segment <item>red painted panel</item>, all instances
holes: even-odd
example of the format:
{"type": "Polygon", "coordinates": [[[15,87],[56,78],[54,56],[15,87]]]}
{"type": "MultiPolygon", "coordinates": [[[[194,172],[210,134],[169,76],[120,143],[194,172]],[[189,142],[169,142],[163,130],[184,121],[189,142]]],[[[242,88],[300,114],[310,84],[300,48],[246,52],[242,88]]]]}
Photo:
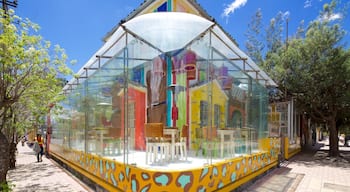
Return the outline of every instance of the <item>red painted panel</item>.
{"type": "MultiPolygon", "coordinates": [[[[143,92],[132,87],[129,87],[128,92],[129,99],[129,103],[131,102],[135,102],[135,115],[134,113],[135,121],[135,133],[134,137],[135,143],[134,143],[136,151],[137,150],[144,150],[145,148],[144,128],[145,120],[145,100],[146,94],[143,92]]],[[[122,119],[124,119],[125,111],[124,109],[124,105],[122,105],[122,119]]],[[[122,127],[124,127],[124,121],[122,121],[122,127]]],[[[122,96],[122,103],[124,103],[124,99],[122,96]]],[[[122,130],[122,135],[124,135],[124,130],[122,130]]]]}

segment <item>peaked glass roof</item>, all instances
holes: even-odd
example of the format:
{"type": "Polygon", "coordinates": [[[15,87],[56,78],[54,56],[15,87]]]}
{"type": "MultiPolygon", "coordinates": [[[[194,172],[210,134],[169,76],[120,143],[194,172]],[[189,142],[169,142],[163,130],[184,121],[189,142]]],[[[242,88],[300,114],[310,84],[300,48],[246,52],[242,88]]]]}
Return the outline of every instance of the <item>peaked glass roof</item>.
{"type": "MultiPolygon", "coordinates": [[[[130,43],[131,39],[139,39],[154,48],[153,52],[149,53],[142,50],[139,54],[146,58],[151,58],[156,56],[152,53],[156,50],[165,53],[177,50],[182,49],[190,44],[195,40],[198,40],[209,33],[210,30],[213,34],[210,40],[210,46],[224,55],[229,59],[238,59],[237,61],[233,61],[237,67],[254,78],[267,81],[265,85],[273,86],[277,86],[273,80],[263,71],[242,51],[236,45],[216,23],[199,16],[192,14],[180,12],[155,12],[141,15],[121,24],[119,28],[111,35],[106,42],[76,74],[81,77],[91,76],[90,72],[96,72],[85,70],[89,68],[95,68],[100,66],[100,62],[96,56],[101,55],[113,56],[122,50],[125,45],[130,43]],[[134,38],[126,38],[126,34],[131,34],[134,38]]],[[[76,78],[72,78],[64,88],[65,91],[71,86],[84,81],[84,79],[80,79],[78,83],[76,78]]],[[[205,54],[198,52],[201,57],[206,58],[205,54]]]]}

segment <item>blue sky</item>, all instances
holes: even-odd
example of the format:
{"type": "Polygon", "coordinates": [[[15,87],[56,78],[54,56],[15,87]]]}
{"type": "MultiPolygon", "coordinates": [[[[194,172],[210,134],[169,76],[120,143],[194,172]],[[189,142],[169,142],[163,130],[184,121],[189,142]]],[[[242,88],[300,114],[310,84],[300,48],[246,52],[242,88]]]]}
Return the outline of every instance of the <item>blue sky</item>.
{"type": "MultiPolygon", "coordinates": [[[[141,4],[144,0],[105,0],[101,1],[93,0],[21,0],[15,10],[16,14],[24,18],[28,18],[42,27],[39,33],[53,44],[58,44],[65,49],[70,60],[77,60],[77,64],[70,66],[76,73],[102,45],[102,38],[115,26],[133,10],[141,4]]],[[[245,50],[244,42],[246,41],[245,33],[249,22],[258,8],[262,10],[264,26],[267,26],[270,20],[280,12],[284,13],[288,16],[289,24],[289,29],[288,34],[291,35],[295,32],[301,20],[305,20],[305,25],[311,21],[317,19],[318,14],[324,3],[332,1],[330,0],[196,0],[208,13],[237,41],[241,49],[245,50]]],[[[343,26],[350,33],[350,17],[341,15],[335,15],[333,18],[344,17],[343,26]]],[[[346,41],[350,43],[350,35],[349,33],[345,36],[346,41]]],[[[286,33],[284,32],[284,39],[286,33]]]]}

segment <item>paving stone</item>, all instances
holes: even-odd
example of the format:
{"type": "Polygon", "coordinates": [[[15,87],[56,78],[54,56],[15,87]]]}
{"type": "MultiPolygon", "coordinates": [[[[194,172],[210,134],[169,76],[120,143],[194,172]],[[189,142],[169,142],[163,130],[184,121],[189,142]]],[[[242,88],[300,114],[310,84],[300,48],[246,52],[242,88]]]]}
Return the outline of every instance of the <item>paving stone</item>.
{"type": "Polygon", "coordinates": [[[346,192],[350,191],[350,148],[340,147],[341,157],[333,158],[335,157],[328,157],[328,151],[326,141],[321,141],[316,146],[307,148],[288,161],[281,163],[281,168],[277,168],[254,183],[254,184],[243,191],[249,191],[262,192],[268,189],[272,192],[317,192],[346,192]]]}
{"type": "Polygon", "coordinates": [[[87,192],[94,191],[85,185],[74,176],[67,171],[62,168],[54,161],[43,156],[42,162],[37,162],[36,156],[31,148],[27,146],[17,145],[17,150],[18,152],[16,160],[16,168],[8,171],[7,177],[7,181],[11,184],[9,185],[14,185],[13,192],[49,192],[47,191],[56,192],[87,192]]]}

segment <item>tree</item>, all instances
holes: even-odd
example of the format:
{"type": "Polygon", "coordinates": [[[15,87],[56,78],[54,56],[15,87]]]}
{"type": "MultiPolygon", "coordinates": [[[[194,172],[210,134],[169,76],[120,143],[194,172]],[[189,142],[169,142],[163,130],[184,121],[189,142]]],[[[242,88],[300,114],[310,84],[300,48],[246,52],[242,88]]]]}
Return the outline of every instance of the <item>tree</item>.
{"type": "MultiPolygon", "coordinates": [[[[283,79],[279,76],[281,76],[281,70],[284,70],[281,65],[277,65],[280,63],[281,57],[285,47],[282,40],[283,24],[285,17],[289,14],[288,12],[284,13],[280,12],[277,14],[275,18],[270,19],[269,26],[264,30],[261,29],[263,28],[262,21],[262,14],[259,8],[248,25],[248,30],[246,33],[247,38],[246,47],[248,55],[255,61],[257,65],[267,73],[273,79],[274,79],[281,89],[284,89],[283,84],[283,79]]],[[[283,94],[282,92],[275,88],[269,87],[269,96],[270,101],[274,101],[278,98],[282,98],[283,94]]]]}
{"type": "Polygon", "coordinates": [[[275,63],[280,60],[280,57],[285,47],[282,39],[283,25],[285,19],[288,15],[288,12],[284,13],[280,12],[277,14],[275,18],[270,19],[269,26],[262,32],[263,25],[262,24],[262,16],[261,9],[258,9],[248,25],[248,30],[245,34],[247,38],[246,44],[247,53],[257,65],[270,75],[274,80],[279,79],[277,76],[280,74],[278,68],[279,66],[275,63]]]}
{"type": "Polygon", "coordinates": [[[260,66],[277,83],[279,88],[283,94],[279,94],[285,98],[296,97],[299,110],[308,113],[314,122],[327,123],[330,130],[330,156],[338,156],[338,133],[339,127],[350,122],[350,95],[349,78],[350,73],[349,69],[350,63],[349,58],[350,50],[346,50],[341,43],[345,32],[341,27],[341,16],[345,16],[347,5],[342,5],[342,11],[335,12],[338,2],[334,0],[329,4],[324,4],[324,9],[320,12],[318,20],[311,21],[305,30],[304,21],[301,21],[296,33],[291,40],[283,43],[282,38],[284,14],[280,13],[274,18],[270,20],[270,24],[266,31],[266,48],[264,60],[260,66]]]}
{"type": "Polygon", "coordinates": [[[256,64],[261,65],[263,62],[262,52],[264,48],[264,45],[260,38],[262,34],[261,35],[262,21],[262,14],[261,9],[258,9],[254,16],[252,18],[250,22],[250,24],[248,24],[248,31],[244,34],[247,38],[247,40],[245,44],[247,51],[247,53],[252,59],[256,64]]]}
{"type": "Polygon", "coordinates": [[[266,30],[266,41],[267,49],[264,61],[262,64],[262,68],[274,79],[281,79],[279,78],[280,70],[278,64],[279,60],[280,62],[280,57],[283,53],[286,47],[283,42],[282,37],[284,18],[285,14],[281,12],[279,12],[276,16],[276,17],[271,19],[269,25],[269,26],[266,30]]]}
{"type": "Polygon", "coordinates": [[[6,183],[6,177],[9,165],[9,153],[13,144],[17,142],[17,135],[22,132],[27,127],[33,123],[29,121],[33,119],[39,121],[40,117],[46,114],[48,109],[48,104],[57,100],[62,99],[56,95],[62,90],[62,77],[71,73],[66,64],[67,57],[63,49],[57,46],[52,50],[49,42],[44,40],[38,33],[39,26],[33,23],[28,19],[23,19],[15,15],[11,9],[7,14],[0,10],[0,136],[3,140],[0,144],[0,150],[2,154],[0,157],[0,183],[6,183]]]}
{"type": "Polygon", "coordinates": [[[295,37],[296,38],[298,39],[303,38],[305,37],[305,33],[304,20],[302,20],[299,24],[298,29],[297,27],[297,31],[295,37]]]}
{"type": "Polygon", "coordinates": [[[289,42],[288,50],[283,55],[281,64],[285,70],[283,72],[286,88],[296,96],[297,102],[301,105],[303,110],[307,112],[313,119],[319,122],[327,123],[330,131],[330,147],[329,156],[339,156],[338,141],[338,128],[337,124],[340,120],[349,117],[344,117],[344,114],[349,114],[349,101],[348,97],[350,92],[350,55],[348,50],[347,52],[341,42],[345,33],[339,24],[329,19],[334,13],[337,4],[333,0],[331,4],[325,4],[323,10],[320,14],[320,19],[312,22],[309,25],[304,39],[296,38],[289,42]]]}

